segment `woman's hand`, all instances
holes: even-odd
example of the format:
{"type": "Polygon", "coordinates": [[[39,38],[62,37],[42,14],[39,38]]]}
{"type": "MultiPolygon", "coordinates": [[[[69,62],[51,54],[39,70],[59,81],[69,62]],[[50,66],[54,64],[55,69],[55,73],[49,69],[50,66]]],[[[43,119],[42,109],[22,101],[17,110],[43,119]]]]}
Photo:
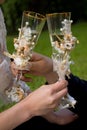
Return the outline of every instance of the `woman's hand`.
{"type": "Polygon", "coordinates": [[[46,114],[51,111],[53,111],[57,106],[58,108],[58,104],[59,104],[62,97],[66,95],[67,91],[67,81],[63,80],[60,81],[53,84],[48,85],[44,85],[39,88],[36,90],[30,93],[29,96],[28,96],[22,101],[26,103],[27,101],[27,106],[25,103],[25,108],[28,108],[29,110],[29,113],[31,113],[35,116],[38,115],[42,115],[46,114]],[[29,108],[28,107],[29,105],[29,108]]]}
{"type": "MultiPolygon", "coordinates": [[[[31,80],[28,76],[28,78],[24,75],[26,74],[30,74],[38,76],[44,76],[48,82],[49,83],[53,83],[57,81],[58,79],[58,77],[56,73],[54,72],[53,71],[53,64],[52,59],[46,56],[42,55],[38,53],[36,53],[34,52],[30,61],[29,62],[29,71],[22,71],[23,72],[23,76],[20,78],[25,81],[30,81],[31,80]]],[[[20,72],[18,69],[17,71],[17,69],[15,65],[15,64],[12,63],[11,66],[13,74],[15,75],[20,72]]]]}
{"type": "Polygon", "coordinates": [[[59,124],[60,125],[64,125],[68,124],[72,122],[78,118],[78,115],[74,113],[68,109],[62,109],[62,110],[54,112],[54,111],[47,114],[43,116],[45,119],[52,123],[59,124]]]}

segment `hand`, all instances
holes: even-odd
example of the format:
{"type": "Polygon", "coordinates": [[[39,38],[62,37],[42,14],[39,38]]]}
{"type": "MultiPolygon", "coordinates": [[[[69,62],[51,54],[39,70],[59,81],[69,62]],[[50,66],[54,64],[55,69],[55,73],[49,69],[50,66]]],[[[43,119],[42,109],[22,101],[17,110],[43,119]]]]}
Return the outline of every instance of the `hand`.
{"type": "Polygon", "coordinates": [[[55,109],[58,105],[61,99],[65,94],[66,96],[67,90],[67,81],[63,80],[61,81],[60,81],[50,85],[44,85],[33,92],[29,94],[30,95],[26,97],[23,101],[23,102],[27,102],[27,107],[25,103],[25,108],[27,108],[29,104],[29,113],[32,113],[34,116],[47,114],[49,112],[55,109]]]}
{"type": "MultiPolygon", "coordinates": [[[[23,71],[23,75],[21,79],[25,81],[31,81],[31,80],[28,76],[28,79],[25,75],[26,73],[29,74],[27,73],[32,74],[38,76],[44,76],[49,83],[53,83],[57,81],[58,79],[58,75],[54,72],[53,71],[53,63],[51,59],[51,58],[45,56],[34,52],[31,59],[29,63],[29,71],[23,71]]],[[[15,75],[19,72],[16,68],[14,64],[12,66],[12,70],[15,75]]]]}
{"type": "MultiPolygon", "coordinates": [[[[18,74],[20,80],[26,81],[25,82],[31,82],[32,80],[29,76],[28,77],[26,77],[26,72],[28,75],[29,71],[22,70],[22,71],[18,69],[18,67],[16,67],[16,64],[14,63],[14,61],[11,61],[10,67],[11,66],[11,70],[13,74],[16,77],[18,74]],[[22,73],[22,74],[21,73],[22,73]],[[21,75],[21,76],[20,76],[21,75]]],[[[30,65],[30,62],[29,65],[30,65]]]]}
{"type": "Polygon", "coordinates": [[[78,118],[78,115],[74,113],[68,109],[62,109],[62,110],[54,112],[54,111],[46,114],[46,115],[43,116],[45,119],[52,123],[59,124],[59,125],[63,125],[68,124],[72,122],[78,118]]]}

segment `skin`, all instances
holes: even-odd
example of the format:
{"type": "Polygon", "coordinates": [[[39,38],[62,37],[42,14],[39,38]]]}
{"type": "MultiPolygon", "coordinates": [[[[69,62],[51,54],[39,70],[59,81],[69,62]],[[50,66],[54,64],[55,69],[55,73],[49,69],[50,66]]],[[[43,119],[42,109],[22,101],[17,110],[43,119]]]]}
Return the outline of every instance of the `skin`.
{"type": "Polygon", "coordinates": [[[6,0],[0,0],[0,4],[3,4],[5,1],[6,0]]]}
{"type": "MultiPolygon", "coordinates": [[[[39,76],[43,76],[45,77],[47,82],[50,84],[52,84],[56,82],[57,80],[58,82],[58,76],[53,70],[53,64],[51,59],[50,58],[40,54],[34,52],[32,56],[31,61],[29,63],[29,71],[23,71],[22,74],[23,72],[21,79],[25,81],[25,82],[29,82],[33,80],[32,79],[28,77],[28,78],[24,75],[27,74],[25,73],[39,76]]],[[[78,118],[78,115],[74,114],[74,113],[67,109],[63,109],[63,110],[55,112],[54,111],[46,114],[47,115],[42,116],[50,122],[63,125],[66,124],[67,124],[73,121],[78,118]]],[[[12,62],[11,66],[13,74],[16,75],[19,73],[21,73],[19,72],[21,71],[16,69],[16,65],[12,62]]]]}
{"type": "Polygon", "coordinates": [[[45,115],[50,112],[54,110],[58,105],[58,102],[60,102],[60,100],[65,94],[66,96],[67,90],[67,83],[64,79],[63,81],[60,81],[50,85],[44,85],[39,88],[33,92],[31,93],[24,99],[12,107],[7,110],[2,112],[1,114],[0,112],[0,129],[3,130],[10,130],[14,128],[24,122],[30,119],[35,116],[39,115],[41,116],[45,115]],[[17,114],[17,119],[16,117],[17,114]]]}
{"type": "MultiPolygon", "coordinates": [[[[28,77],[28,78],[24,75],[27,74],[25,73],[34,75],[39,76],[44,76],[48,82],[49,84],[54,83],[57,81],[58,81],[58,75],[54,72],[53,71],[53,64],[51,59],[45,56],[34,52],[32,57],[29,63],[29,71],[22,71],[22,75],[21,79],[25,81],[26,82],[32,81],[31,78],[28,77]]],[[[21,71],[17,69],[15,64],[14,63],[13,61],[11,64],[11,68],[13,73],[15,76],[19,73],[21,73],[21,71]]]]}

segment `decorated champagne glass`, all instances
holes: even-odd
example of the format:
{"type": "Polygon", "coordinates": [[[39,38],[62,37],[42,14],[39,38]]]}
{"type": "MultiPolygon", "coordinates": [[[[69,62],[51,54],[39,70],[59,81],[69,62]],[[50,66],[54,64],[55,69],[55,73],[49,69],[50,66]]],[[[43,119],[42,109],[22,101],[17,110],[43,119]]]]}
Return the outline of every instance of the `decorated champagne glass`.
{"type": "Polygon", "coordinates": [[[45,22],[45,16],[44,16],[40,14],[35,12],[25,11],[23,13],[21,25],[21,28],[19,28],[19,34],[18,38],[15,38],[14,41],[14,46],[16,51],[13,53],[11,57],[13,58],[16,65],[17,65],[18,69],[23,70],[21,69],[25,70],[23,69],[28,69],[27,66],[27,65],[29,62],[29,61],[31,58],[33,50],[37,42],[43,27],[45,22]]]}
{"type": "MultiPolygon", "coordinates": [[[[48,27],[49,33],[52,49],[52,55],[53,65],[53,69],[56,73],[57,71],[58,76],[58,80],[62,80],[65,79],[66,75],[69,79],[70,77],[70,66],[73,62],[72,60],[71,62],[70,54],[71,50],[75,47],[75,43],[77,43],[77,41],[76,37],[73,36],[71,30],[71,25],[73,21],[69,19],[71,18],[71,12],[66,12],[62,13],[56,13],[48,14],[46,15],[48,27]]],[[[61,109],[69,107],[74,107],[76,103],[76,101],[73,97],[68,94],[70,93],[67,93],[67,95],[61,99],[61,102],[58,108],[59,109],[61,109]]]]}
{"type": "Polygon", "coordinates": [[[19,33],[18,38],[14,38],[14,47],[15,49],[13,53],[11,55],[9,52],[5,52],[4,54],[11,58],[11,60],[12,58],[15,64],[17,69],[20,70],[20,74],[17,75],[15,81],[14,85],[13,86],[10,90],[6,90],[6,94],[12,99],[14,96],[15,98],[15,93],[18,89],[18,95],[20,92],[22,96],[21,96],[22,98],[18,97],[17,93],[16,92],[17,100],[15,101],[19,101],[23,98],[25,94],[23,90],[19,84],[20,80],[20,78],[22,75],[22,71],[25,70],[29,70],[29,62],[32,56],[32,53],[35,46],[37,42],[42,30],[46,20],[46,17],[43,15],[35,12],[29,11],[24,11],[22,17],[21,28],[17,29],[19,30],[19,33]]]}

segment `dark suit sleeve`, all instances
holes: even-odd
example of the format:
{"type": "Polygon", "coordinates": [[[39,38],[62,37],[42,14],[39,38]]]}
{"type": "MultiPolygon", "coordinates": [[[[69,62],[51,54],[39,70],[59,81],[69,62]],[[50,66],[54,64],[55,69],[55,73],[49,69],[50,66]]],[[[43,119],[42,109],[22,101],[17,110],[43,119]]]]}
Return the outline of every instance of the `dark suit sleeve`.
{"type": "Polygon", "coordinates": [[[70,78],[66,78],[68,82],[68,91],[71,96],[75,98],[77,102],[74,109],[71,109],[80,116],[84,116],[82,117],[86,116],[87,118],[87,81],[84,80],[79,78],[80,77],[75,76],[72,74],[71,73],[70,78]]]}

